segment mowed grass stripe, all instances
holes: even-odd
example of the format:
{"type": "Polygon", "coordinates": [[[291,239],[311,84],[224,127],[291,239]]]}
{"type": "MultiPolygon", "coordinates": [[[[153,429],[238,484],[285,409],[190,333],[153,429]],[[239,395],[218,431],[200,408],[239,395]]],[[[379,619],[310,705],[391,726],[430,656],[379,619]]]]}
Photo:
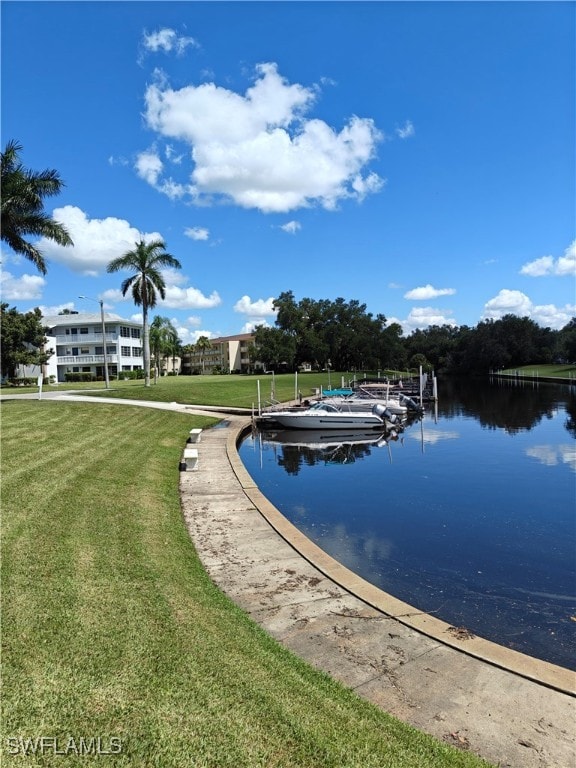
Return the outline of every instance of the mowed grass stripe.
{"type": "MultiPolygon", "coordinates": [[[[166,411],[102,405],[27,402],[2,404],[3,541],[2,546],[3,736],[78,738],[121,738],[122,753],[105,757],[68,754],[62,765],[235,767],[258,766],[433,768],[437,766],[480,766],[481,762],[396,721],[289,653],[258,627],[214,586],[202,567],[183,522],[178,491],[178,459],[189,429],[209,421],[166,411]],[[32,459],[35,433],[48,431],[47,452],[59,460],[51,465],[42,455],[41,471],[32,459]],[[26,490],[15,492],[24,478],[26,490]]],[[[4,750],[2,765],[54,765],[54,755],[11,756],[4,750]]]]}

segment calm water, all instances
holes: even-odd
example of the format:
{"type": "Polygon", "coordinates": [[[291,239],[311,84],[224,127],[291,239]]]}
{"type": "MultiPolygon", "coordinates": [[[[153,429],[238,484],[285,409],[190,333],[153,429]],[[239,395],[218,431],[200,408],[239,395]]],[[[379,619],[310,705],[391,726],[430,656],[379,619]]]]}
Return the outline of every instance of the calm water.
{"type": "Polygon", "coordinates": [[[239,449],[242,461],[265,495],[305,534],[350,569],[395,596],[446,621],[501,644],[575,670],[576,606],[576,392],[567,386],[453,381],[440,380],[437,416],[429,410],[422,421],[411,424],[396,440],[378,439],[378,434],[356,435],[358,443],[345,436],[333,444],[290,444],[281,440],[320,440],[318,435],[305,436],[307,431],[259,434],[248,437],[239,449]]]}

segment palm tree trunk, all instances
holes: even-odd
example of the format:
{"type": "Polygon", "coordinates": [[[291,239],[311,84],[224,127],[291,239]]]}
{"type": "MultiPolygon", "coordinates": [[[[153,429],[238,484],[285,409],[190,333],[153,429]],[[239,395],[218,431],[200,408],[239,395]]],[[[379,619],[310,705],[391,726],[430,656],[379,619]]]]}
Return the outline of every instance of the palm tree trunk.
{"type": "Polygon", "coordinates": [[[145,375],[145,387],[151,387],[150,374],[150,346],[148,320],[148,308],[146,303],[144,300],[142,305],[143,309],[143,352],[145,375]]]}

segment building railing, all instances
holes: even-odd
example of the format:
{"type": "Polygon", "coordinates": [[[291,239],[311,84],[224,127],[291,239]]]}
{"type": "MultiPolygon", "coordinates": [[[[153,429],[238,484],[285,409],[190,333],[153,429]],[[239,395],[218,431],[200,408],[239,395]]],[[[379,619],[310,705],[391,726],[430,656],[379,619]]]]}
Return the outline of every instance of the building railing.
{"type": "MultiPolygon", "coordinates": [[[[87,343],[102,343],[102,332],[98,333],[58,335],[54,337],[57,345],[76,346],[84,345],[87,343]]],[[[105,336],[106,340],[109,342],[117,343],[119,338],[117,334],[107,332],[105,336]]]]}
{"type": "MultiPolygon", "coordinates": [[[[104,355],[80,355],[76,356],[72,355],[67,355],[65,356],[60,356],[56,359],[58,365],[66,364],[70,365],[81,364],[104,364],[104,355]]],[[[118,363],[118,356],[115,354],[107,354],[106,357],[108,363],[118,363]]]]}

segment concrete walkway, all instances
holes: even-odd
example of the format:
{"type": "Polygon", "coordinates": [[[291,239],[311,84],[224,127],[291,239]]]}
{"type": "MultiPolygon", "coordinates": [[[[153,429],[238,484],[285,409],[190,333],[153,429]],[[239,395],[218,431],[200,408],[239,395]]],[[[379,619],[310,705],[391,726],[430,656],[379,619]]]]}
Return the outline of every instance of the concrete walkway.
{"type": "MultiPolygon", "coordinates": [[[[221,413],[223,424],[202,433],[197,471],[180,472],[180,491],[185,520],[201,560],[214,582],[275,638],[303,658],[396,717],[459,748],[470,750],[501,768],[574,768],[576,764],[576,674],[462,632],[389,596],[341,566],[293,527],[262,495],[240,461],[236,449],[237,437],[247,422],[246,414],[221,413]]],[[[157,407],[184,412],[219,415],[214,409],[53,393],[49,399],[77,400],[157,407]]]]}

